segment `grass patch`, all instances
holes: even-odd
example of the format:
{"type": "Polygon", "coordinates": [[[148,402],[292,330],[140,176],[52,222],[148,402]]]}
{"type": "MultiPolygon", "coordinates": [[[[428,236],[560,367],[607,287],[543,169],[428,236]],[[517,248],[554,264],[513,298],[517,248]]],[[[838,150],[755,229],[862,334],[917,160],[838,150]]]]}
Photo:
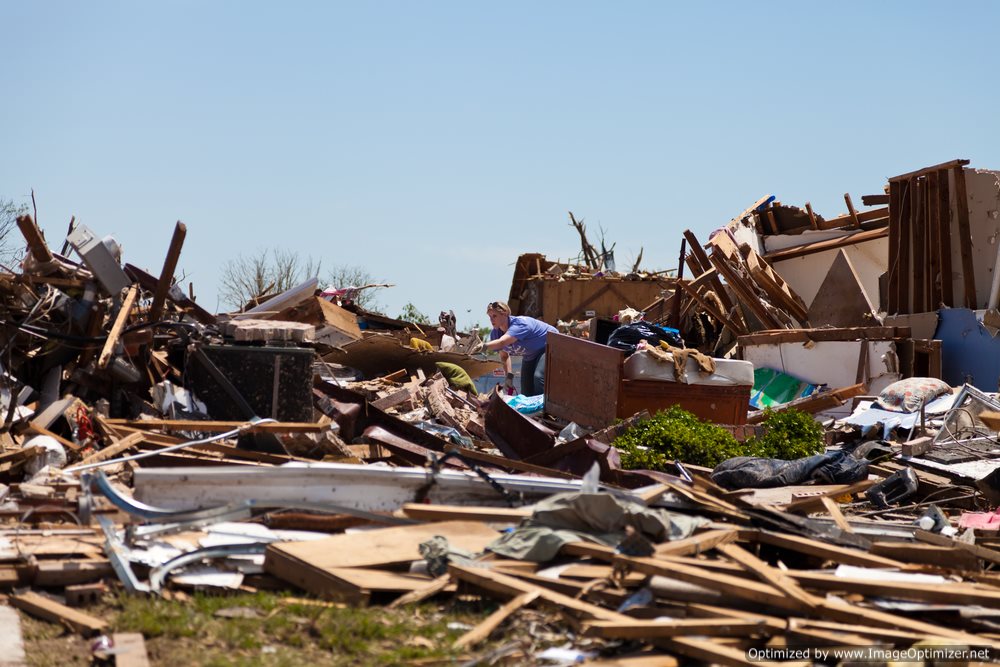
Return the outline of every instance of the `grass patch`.
{"type": "MultiPolygon", "coordinates": [[[[222,595],[196,593],[182,601],[122,594],[108,597],[102,605],[84,610],[109,622],[109,632],[138,632],[144,635],[151,663],[159,667],[203,666],[208,667],[279,667],[305,665],[399,665],[420,661],[456,661],[462,654],[450,646],[465,630],[447,627],[453,622],[474,626],[495,609],[495,604],[428,603],[396,610],[379,607],[330,607],[282,602],[283,595],[270,593],[222,595]]],[[[61,627],[21,616],[30,666],[89,665],[89,641],[64,632],[61,627]]]]}

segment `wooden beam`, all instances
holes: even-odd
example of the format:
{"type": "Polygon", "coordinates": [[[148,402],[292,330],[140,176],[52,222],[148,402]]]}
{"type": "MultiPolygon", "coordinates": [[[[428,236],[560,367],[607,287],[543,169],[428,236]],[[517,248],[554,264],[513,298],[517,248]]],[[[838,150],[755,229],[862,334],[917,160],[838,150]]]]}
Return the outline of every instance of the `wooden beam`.
{"type": "Polygon", "coordinates": [[[845,518],[837,502],[828,496],[821,496],[820,499],[826,511],[832,518],[834,522],[839,528],[845,532],[850,533],[854,532],[852,527],[845,518]]]}
{"type": "Polygon", "coordinates": [[[532,590],[520,594],[507,602],[474,628],[457,639],[452,647],[460,650],[477,644],[487,639],[492,632],[510,616],[519,610],[531,604],[540,597],[540,591],[532,590]]]}
{"type": "MultiPolygon", "coordinates": [[[[457,579],[505,597],[514,597],[537,590],[540,600],[556,605],[562,609],[585,618],[631,624],[635,620],[623,614],[605,609],[547,589],[541,589],[511,576],[487,570],[451,564],[448,571],[457,579]]],[[[672,651],[691,658],[722,665],[744,667],[755,665],[777,665],[780,663],[754,662],[749,659],[744,651],[707,640],[684,637],[675,637],[656,641],[672,651]]],[[[791,663],[781,662],[781,666],[804,665],[810,663],[791,663]]]]}
{"type": "Polygon", "coordinates": [[[965,166],[971,162],[967,159],[956,159],[928,167],[918,170],[887,178],[891,185],[892,182],[904,181],[927,174],[928,172],[965,166]]]}
{"type": "Polygon", "coordinates": [[[941,285],[942,289],[942,302],[945,306],[953,307],[955,303],[954,294],[954,283],[951,243],[951,221],[949,171],[940,169],[937,173],[939,203],[938,208],[939,217],[938,240],[941,255],[940,260],[941,285]]]}
{"type": "Polygon", "coordinates": [[[862,202],[864,206],[883,206],[889,204],[889,194],[878,194],[876,195],[862,195],[862,202]]]}
{"type": "MultiPolygon", "coordinates": [[[[691,230],[686,230],[682,233],[688,243],[688,248],[700,267],[700,271],[695,272],[699,275],[712,268],[713,265],[703,247],[691,230]]],[[[733,302],[717,274],[711,281],[712,288],[716,293],[728,313],[736,311],[735,317],[739,320],[736,325],[743,325],[743,321],[733,302]]]]}
{"type": "Polygon", "coordinates": [[[925,289],[926,271],[924,213],[923,205],[924,193],[924,179],[915,179],[911,182],[910,199],[910,206],[912,213],[912,234],[913,252],[912,275],[912,311],[918,313],[926,312],[926,296],[925,289]]]}
{"type": "Polygon", "coordinates": [[[604,621],[588,621],[583,624],[583,635],[589,637],[616,639],[647,640],[657,638],[697,635],[705,635],[715,637],[748,637],[765,633],[774,634],[763,622],[728,618],[716,618],[714,619],[672,619],[663,621],[634,619],[628,622],[604,621]]]}
{"type": "Polygon", "coordinates": [[[126,323],[133,306],[137,298],[139,289],[138,285],[133,284],[128,290],[99,356],[97,363],[97,368],[102,369],[106,368],[109,362],[115,346],[119,339],[126,323]]]}
{"type": "Polygon", "coordinates": [[[939,206],[939,185],[938,172],[932,171],[926,175],[927,186],[926,193],[926,203],[927,239],[929,251],[928,265],[930,298],[928,305],[930,310],[937,310],[942,304],[941,247],[940,243],[941,225],[939,206]]]}
{"type": "Polygon", "coordinates": [[[977,300],[974,269],[967,189],[964,167],[958,166],[953,169],[955,186],[956,212],[963,278],[964,292],[964,307],[974,310],[977,308],[977,300]]]}
{"type": "Polygon", "coordinates": [[[679,284],[707,313],[725,326],[737,336],[747,333],[747,330],[742,328],[719,311],[712,302],[707,299],[702,297],[698,291],[688,283],[683,282],[679,284]]]}
{"type": "Polygon", "coordinates": [[[821,600],[803,590],[799,584],[777,569],[766,563],[736,544],[720,544],[715,547],[716,551],[731,561],[738,564],[759,579],[783,592],[789,597],[796,600],[808,609],[815,609],[820,605],[821,600]]]}
{"type": "Polygon", "coordinates": [[[906,564],[889,558],[873,555],[862,551],[830,544],[823,542],[789,534],[762,531],[755,532],[748,536],[751,540],[789,550],[828,561],[862,567],[881,568],[904,568],[906,564]]]}
{"type": "Polygon", "coordinates": [[[91,455],[86,457],[75,465],[87,465],[104,461],[114,458],[134,447],[144,440],[144,435],[140,433],[133,433],[105,448],[91,455]]]}
{"type": "Polygon", "coordinates": [[[896,263],[897,292],[898,312],[902,314],[912,313],[910,284],[911,280],[911,247],[912,223],[911,192],[914,187],[914,179],[903,182],[900,204],[900,221],[898,241],[898,253],[896,263]]]}
{"type": "Polygon", "coordinates": [[[818,495],[795,500],[783,506],[783,510],[787,512],[810,512],[825,509],[824,498],[832,498],[847,495],[853,495],[864,491],[878,483],[877,480],[865,479],[850,485],[846,484],[828,490],[818,495]]]}
{"type": "MultiPolygon", "coordinates": [[[[733,288],[741,302],[741,306],[747,307],[766,328],[783,328],[780,323],[763,305],[751,285],[747,284],[739,274],[735,268],[731,266],[725,252],[719,249],[719,245],[715,243],[717,239],[713,239],[714,249],[710,257],[711,262],[725,279],[728,285],[733,288]]],[[[742,262],[742,258],[734,258],[734,261],[742,262]]]]}
{"type": "Polygon", "coordinates": [[[856,211],[854,207],[849,193],[845,193],[844,196],[845,202],[847,206],[849,214],[851,217],[853,224],[854,228],[860,228],[861,224],[860,220],[856,211]]]}
{"type": "Polygon", "coordinates": [[[444,505],[430,505],[422,503],[405,503],[402,507],[402,513],[407,517],[423,521],[448,521],[453,520],[478,521],[504,523],[517,523],[522,519],[532,516],[533,510],[529,508],[476,507],[472,506],[444,505]]]}
{"type": "Polygon", "coordinates": [[[161,318],[166,300],[186,234],[186,227],[183,222],[177,221],[163,266],[149,311],[149,322],[156,322],[161,318]]]}
{"type": "MultiPolygon", "coordinates": [[[[112,427],[123,427],[144,430],[220,432],[225,432],[247,425],[247,421],[189,420],[174,420],[156,419],[144,420],[106,419],[105,422],[112,427]]],[[[268,422],[253,426],[250,430],[267,432],[286,433],[320,433],[330,429],[330,425],[311,422],[268,422]]]]}
{"type": "Polygon", "coordinates": [[[806,202],[805,207],[810,221],[810,225],[813,230],[817,230],[817,222],[813,210],[812,210],[810,202],[806,202]]]}
{"type": "Polygon", "coordinates": [[[766,253],[763,257],[773,265],[778,262],[836,249],[890,236],[889,228],[880,228],[852,233],[839,238],[807,244],[782,250],[766,253]]]}
{"type": "Polygon", "coordinates": [[[34,592],[30,591],[22,594],[10,596],[9,600],[12,605],[31,615],[54,623],[67,625],[74,631],[85,636],[91,636],[103,632],[107,626],[106,622],[57,602],[34,592]]]}
{"type": "Polygon", "coordinates": [[[43,264],[53,261],[54,257],[47,245],[38,227],[30,215],[23,215],[16,218],[16,223],[27,243],[31,256],[38,262],[43,264]]]}
{"type": "Polygon", "coordinates": [[[901,225],[902,184],[898,182],[890,182],[889,225],[889,234],[887,267],[886,290],[884,297],[886,310],[890,314],[898,313],[900,304],[898,287],[899,273],[898,263],[899,259],[899,240],[901,225]]]}

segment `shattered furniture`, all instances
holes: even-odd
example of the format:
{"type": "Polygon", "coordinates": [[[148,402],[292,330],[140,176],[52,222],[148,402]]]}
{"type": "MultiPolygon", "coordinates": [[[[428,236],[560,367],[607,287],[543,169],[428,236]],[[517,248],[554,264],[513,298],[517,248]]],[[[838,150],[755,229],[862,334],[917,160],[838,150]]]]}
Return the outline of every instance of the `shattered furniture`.
{"type": "Polygon", "coordinates": [[[617,419],[626,418],[644,410],[653,413],[677,405],[703,419],[718,423],[738,425],[746,423],[747,413],[752,385],[732,386],[689,384],[659,380],[635,380],[625,378],[623,351],[560,334],[550,334],[547,339],[545,411],[551,415],[589,427],[599,428],[610,425],[617,419]]]}

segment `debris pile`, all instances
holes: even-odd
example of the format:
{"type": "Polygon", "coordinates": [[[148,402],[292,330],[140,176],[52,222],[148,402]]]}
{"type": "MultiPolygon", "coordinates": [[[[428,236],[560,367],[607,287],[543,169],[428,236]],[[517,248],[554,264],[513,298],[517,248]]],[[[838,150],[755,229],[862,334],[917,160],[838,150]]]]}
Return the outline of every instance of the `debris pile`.
{"type": "MultiPolygon", "coordinates": [[[[85,613],[88,604],[115,590],[138,596],[170,596],[184,590],[229,591],[286,590],[344,604],[398,606],[473,596],[496,602],[495,614],[445,640],[452,655],[518,664],[545,660],[668,664],[835,663],[833,650],[962,650],[967,662],[996,660],[1000,600],[994,568],[1000,561],[1000,404],[996,392],[1000,289],[994,240],[1000,232],[1000,177],[957,160],[888,179],[884,194],[864,196],[861,212],[845,194],[846,214],[830,218],[765,197],[701,241],[684,231],[678,271],[615,271],[612,248],[589,242],[583,222],[569,216],[581,239],[581,261],[561,264],[530,253],[517,259],[509,300],[511,311],[561,326],[546,339],[544,396],[509,395],[496,387],[506,376],[495,356],[483,354],[482,333],[458,331],[453,311],[442,310],[437,325],[424,326],[366,311],[310,280],[237,313],[211,315],[173,282],[186,230],[178,223],[159,276],[123,262],[118,244],[74,223],[59,254],[50,249],[30,216],[17,219],[28,250],[18,271],[0,275],[3,353],[0,357],[0,578],[11,606],[89,637],[114,632],[107,621],[85,613]],[[509,640],[493,651],[490,636],[509,640]]],[[[141,634],[115,637],[141,654],[141,634]]],[[[97,641],[94,655],[107,655],[110,644],[97,641]]]]}

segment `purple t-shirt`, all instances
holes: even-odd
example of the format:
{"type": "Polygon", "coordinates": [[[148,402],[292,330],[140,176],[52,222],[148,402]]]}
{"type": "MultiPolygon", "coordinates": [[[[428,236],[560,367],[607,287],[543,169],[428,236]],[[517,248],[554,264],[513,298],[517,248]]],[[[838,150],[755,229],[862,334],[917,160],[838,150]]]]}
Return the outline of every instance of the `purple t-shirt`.
{"type": "MultiPolygon", "coordinates": [[[[525,316],[510,316],[507,333],[518,340],[515,342],[501,349],[509,355],[522,355],[527,361],[536,358],[544,352],[546,343],[546,334],[550,332],[557,333],[557,329],[540,320],[525,316]]],[[[501,337],[504,333],[498,328],[493,328],[490,335],[490,340],[495,340],[501,337]]]]}

